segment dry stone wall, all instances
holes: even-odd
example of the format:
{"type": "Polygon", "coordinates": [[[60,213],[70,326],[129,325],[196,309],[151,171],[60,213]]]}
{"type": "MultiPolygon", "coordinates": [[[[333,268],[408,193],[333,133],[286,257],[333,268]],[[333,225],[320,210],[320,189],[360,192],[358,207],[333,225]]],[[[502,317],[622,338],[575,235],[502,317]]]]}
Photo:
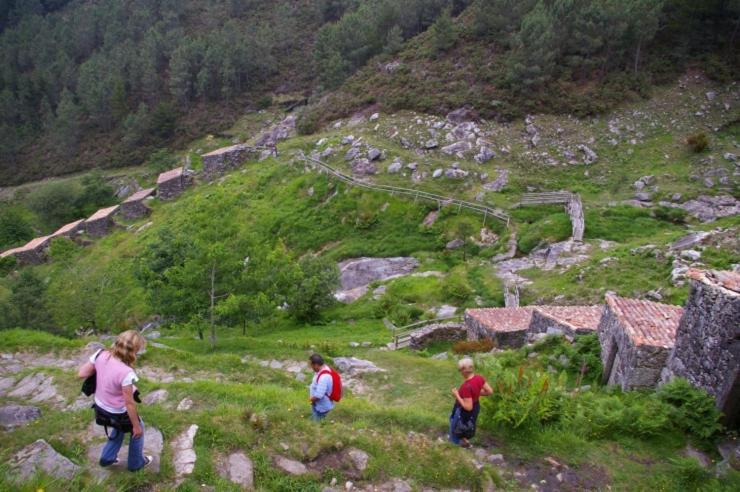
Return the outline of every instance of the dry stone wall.
{"type": "Polygon", "coordinates": [[[239,144],[228,147],[222,148],[206,154],[202,155],[203,163],[203,171],[206,179],[212,179],[216,176],[236,168],[249,158],[250,154],[254,152],[254,149],[244,144],[239,144]]]}

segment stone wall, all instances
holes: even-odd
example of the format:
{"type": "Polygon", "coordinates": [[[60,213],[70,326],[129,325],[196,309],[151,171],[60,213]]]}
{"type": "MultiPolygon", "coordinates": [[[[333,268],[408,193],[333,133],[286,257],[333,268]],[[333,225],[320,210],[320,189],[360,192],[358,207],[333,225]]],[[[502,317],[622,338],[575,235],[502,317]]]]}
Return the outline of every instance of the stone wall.
{"type": "Polygon", "coordinates": [[[112,218],[112,217],[109,216],[90,221],[85,222],[85,231],[89,236],[100,237],[104,236],[110,233],[111,229],[115,228],[115,223],[112,218]]]}
{"type": "MultiPolygon", "coordinates": [[[[740,293],[713,282],[709,273],[691,271],[690,292],[683,317],[678,327],[676,343],[663,376],[664,383],[674,376],[684,377],[695,386],[702,388],[715,397],[719,408],[725,413],[726,423],[732,427],[740,426],[740,394],[738,389],[740,373],[740,293]]],[[[740,279],[740,274],[727,273],[740,279]]]]}
{"type": "Polygon", "coordinates": [[[624,390],[655,387],[660,379],[661,372],[670,354],[670,348],[646,345],[635,345],[621,321],[608,305],[599,325],[598,331],[601,347],[601,357],[604,368],[603,383],[611,385],[618,385],[624,390]]]}
{"type": "Polygon", "coordinates": [[[461,323],[439,323],[426,326],[410,335],[410,348],[418,350],[423,348],[428,345],[435,342],[454,342],[466,340],[468,335],[466,328],[461,323]]]}
{"type": "Polygon", "coordinates": [[[142,199],[142,201],[138,201],[126,202],[121,205],[121,212],[123,217],[128,220],[132,220],[143,217],[147,216],[151,213],[151,209],[144,204],[142,199]]]}
{"type": "Polygon", "coordinates": [[[239,144],[214,151],[202,156],[203,160],[203,172],[207,179],[210,179],[229,170],[234,169],[241,165],[249,156],[254,150],[250,147],[243,144],[239,144]]]}
{"type": "Polygon", "coordinates": [[[543,333],[555,335],[560,335],[575,336],[576,332],[568,325],[560,322],[547,316],[535,309],[532,314],[532,319],[528,331],[531,334],[543,333]]]}
{"type": "Polygon", "coordinates": [[[490,339],[495,343],[497,347],[506,348],[515,348],[522,347],[527,341],[528,332],[527,328],[513,330],[501,331],[489,330],[485,325],[466,312],[464,317],[465,321],[465,326],[468,340],[477,340],[490,339]]]}
{"type": "Polygon", "coordinates": [[[171,171],[160,177],[157,184],[157,193],[159,198],[163,200],[171,200],[176,198],[185,191],[185,189],[192,184],[192,177],[185,172],[175,173],[171,171]]]}
{"type": "Polygon", "coordinates": [[[476,319],[469,314],[467,310],[464,314],[465,327],[467,332],[467,340],[480,340],[488,338],[492,338],[485,326],[476,319]]]}

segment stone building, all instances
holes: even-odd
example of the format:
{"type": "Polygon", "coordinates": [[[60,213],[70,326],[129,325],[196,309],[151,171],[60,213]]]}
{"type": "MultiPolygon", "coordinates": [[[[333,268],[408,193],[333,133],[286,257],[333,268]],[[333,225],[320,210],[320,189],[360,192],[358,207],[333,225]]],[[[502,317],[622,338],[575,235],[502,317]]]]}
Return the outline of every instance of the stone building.
{"type": "Polygon", "coordinates": [[[727,427],[736,428],[740,427],[740,273],[690,270],[688,276],[690,280],[690,292],[683,316],[677,330],[675,345],[663,375],[664,383],[675,376],[684,377],[692,384],[705,390],[716,398],[718,408],[724,412],[727,427]]]}
{"type": "Polygon", "coordinates": [[[528,330],[530,334],[542,333],[559,335],[560,334],[571,336],[594,333],[598,328],[604,309],[603,305],[597,306],[538,306],[533,310],[531,322],[528,330]]]}
{"type": "Polygon", "coordinates": [[[464,315],[465,323],[469,340],[492,339],[498,347],[521,347],[526,343],[528,332],[532,317],[533,307],[510,307],[508,308],[495,308],[467,309],[464,315]]]}
{"type": "Polygon", "coordinates": [[[606,306],[598,328],[599,339],[602,349],[601,354],[604,370],[604,383],[621,386],[625,390],[652,387],[656,386],[673,347],[677,328],[683,312],[682,307],[641,300],[623,298],[610,294],[606,295],[606,306]]]}
{"type": "Polygon", "coordinates": [[[215,150],[206,154],[202,155],[203,165],[203,171],[205,176],[210,179],[229,170],[236,168],[244,162],[254,150],[250,147],[244,144],[239,144],[215,150]]]}
{"type": "Polygon", "coordinates": [[[422,349],[428,345],[435,342],[457,342],[467,339],[467,333],[464,326],[459,323],[438,323],[432,324],[410,334],[409,341],[409,347],[416,350],[422,349]]]}
{"type": "Polygon", "coordinates": [[[18,263],[22,265],[37,265],[46,261],[48,245],[50,244],[51,236],[43,236],[32,240],[24,246],[16,248],[3,252],[0,256],[2,258],[11,257],[15,257],[18,263]]]}
{"type": "Polygon", "coordinates": [[[117,205],[99,210],[93,215],[85,221],[85,231],[88,235],[98,237],[104,236],[110,233],[110,230],[116,225],[112,217],[118,212],[120,207],[118,204],[117,205]]]}
{"type": "Polygon", "coordinates": [[[157,188],[148,188],[140,191],[132,195],[121,204],[120,210],[123,217],[128,220],[132,220],[147,216],[151,213],[151,210],[144,202],[153,195],[157,188]]]}
{"type": "Polygon", "coordinates": [[[85,220],[81,219],[76,221],[66,224],[50,235],[50,239],[54,239],[60,237],[74,238],[81,232],[84,230],[84,226],[85,220]]]}
{"type": "Polygon", "coordinates": [[[169,200],[174,199],[182,193],[191,183],[191,178],[185,171],[183,167],[179,167],[160,174],[157,181],[158,197],[164,200],[169,200]]]}

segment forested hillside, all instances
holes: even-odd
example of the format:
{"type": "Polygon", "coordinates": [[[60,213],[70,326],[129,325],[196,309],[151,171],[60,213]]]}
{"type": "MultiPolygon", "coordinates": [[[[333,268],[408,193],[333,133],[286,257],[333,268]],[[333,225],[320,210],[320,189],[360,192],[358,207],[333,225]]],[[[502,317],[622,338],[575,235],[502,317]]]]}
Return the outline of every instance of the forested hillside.
{"type": "Polygon", "coordinates": [[[736,50],[740,5],[736,0],[596,0],[417,0],[402,2],[387,0],[321,0],[308,2],[240,0],[134,0],[129,2],[76,0],[6,1],[0,7],[0,183],[10,184],[97,167],[106,168],[142,163],[158,148],[178,146],[200,134],[228,128],[243,111],[261,109],[275,100],[291,107],[311,96],[312,108],[303,119],[302,130],[311,133],[321,123],[376,102],[387,108],[444,112],[465,103],[486,117],[511,118],[532,110],[589,114],[603,111],[626,99],[648,95],[652,86],[670,81],[688,66],[700,66],[717,79],[728,80],[738,67],[736,50]]]}

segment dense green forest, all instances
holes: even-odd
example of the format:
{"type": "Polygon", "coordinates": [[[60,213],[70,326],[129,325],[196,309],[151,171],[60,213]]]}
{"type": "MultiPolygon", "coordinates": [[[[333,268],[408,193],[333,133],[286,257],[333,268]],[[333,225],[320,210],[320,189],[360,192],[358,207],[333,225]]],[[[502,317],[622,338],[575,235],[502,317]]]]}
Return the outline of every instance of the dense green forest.
{"type": "Polygon", "coordinates": [[[324,93],[346,85],[328,105],[320,103],[303,129],[312,132],[316,123],[376,101],[396,109],[444,110],[466,101],[488,116],[515,117],[528,100],[539,111],[600,111],[629,94],[648,92],[651,84],[665,82],[689,65],[699,63],[715,78],[729,78],[736,68],[740,3],[736,0],[523,0],[417,0],[402,2],[387,0],[324,0],[308,2],[240,0],[149,0],[117,1],[11,0],[0,3],[0,181],[6,185],[91,168],[139,164],[160,147],[181,144],[199,134],[228,127],[238,114],[270,104],[272,95],[314,96],[313,101],[325,101],[324,93]],[[406,69],[380,79],[371,58],[404,60],[406,69]],[[473,80],[477,95],[433,84],[440,73],[451,79],[473,80]],[[423,83],[409,83],[408,66],[423,65],[423,83]],[[574,100],[583,87],[592,88],[594,102],[587,104],[574,100]],[[365,66],[365,71],[346,81],[365,66]]]}

